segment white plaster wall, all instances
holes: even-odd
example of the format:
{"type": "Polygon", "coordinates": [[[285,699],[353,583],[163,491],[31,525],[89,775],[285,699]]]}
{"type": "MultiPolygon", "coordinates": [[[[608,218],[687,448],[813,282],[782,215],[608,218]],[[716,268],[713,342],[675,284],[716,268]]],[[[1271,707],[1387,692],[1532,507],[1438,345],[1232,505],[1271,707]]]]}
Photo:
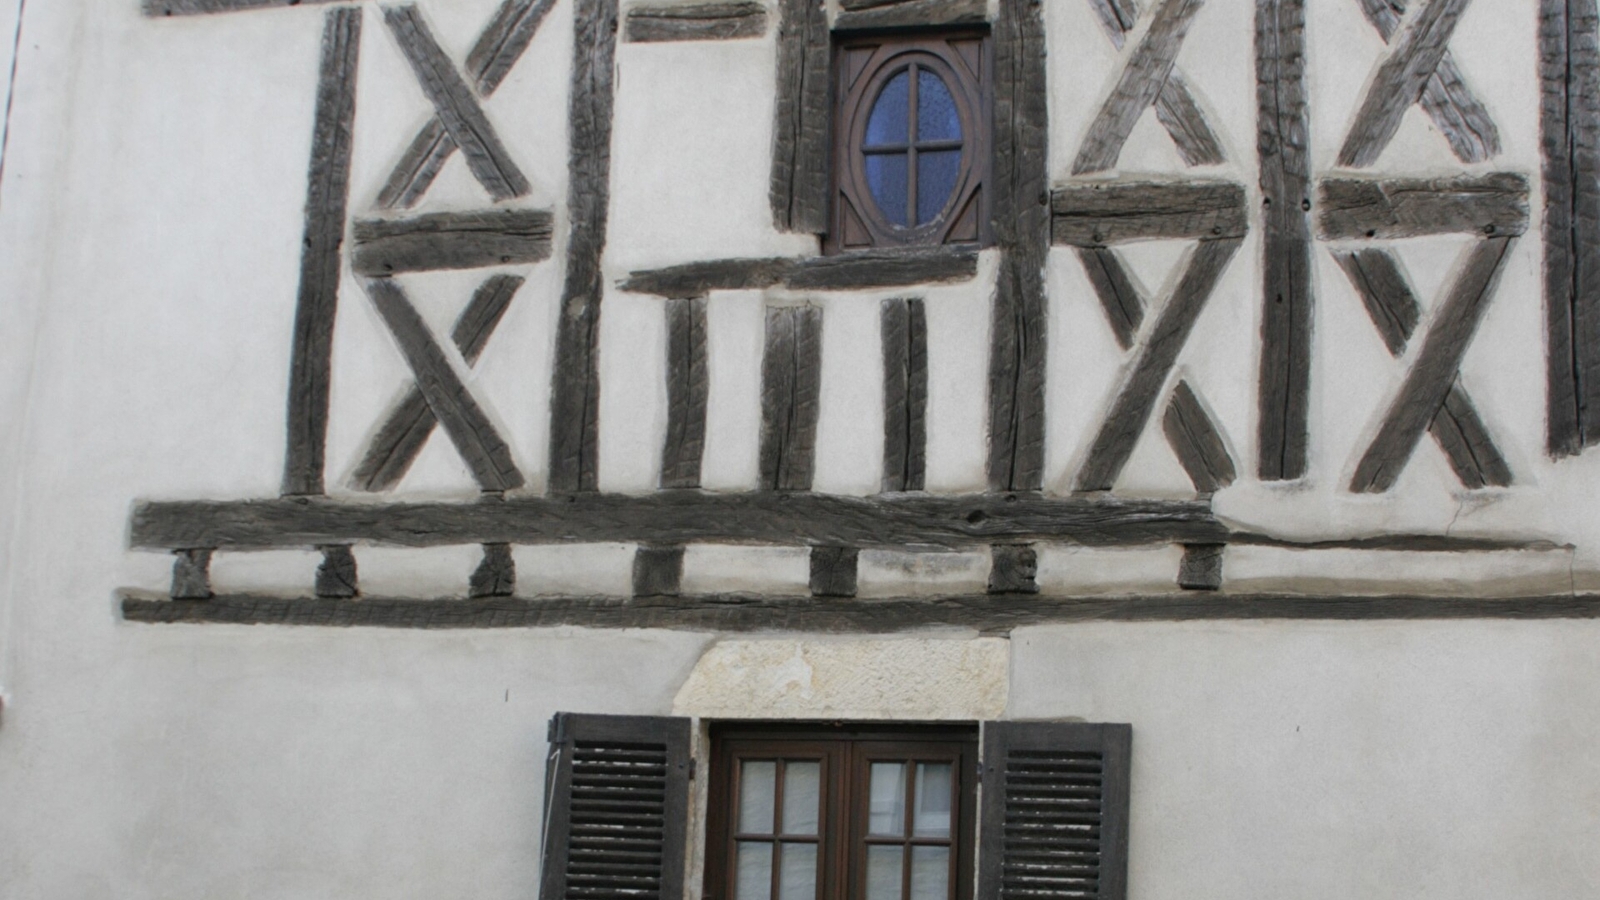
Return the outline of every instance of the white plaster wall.
{"type": "MultiPolygon", "coordinates": [[[[140,498],[244,498],[276,494],[321,9],[314,7],[171,21],[143,20],[133,0],[33,1],[27,11],[0,208],[0,855],[0,897],[529,897],[534,891],[545,720],[557,709],[667,714],[713,636],[569,630],[455,634],[122,624],[112,597],[117,587],[165,588],[169,558],[125,551],[128,510],[140,498]]],[[[1097,625],[1023,631],[1011,642],[1008,716],[1128,721],[1135,724],[1134,896],[1586,897],[1598,886],[1595,628],[1584,623],[1448,624],[1097,625]]],[[[1574,550],[1477,558],[1318,557],[1249,549],[1228,558],[1241,588],[1498,593],[1600,586],[1599,452],[1555,465],[1542,456],[1542,337],[1536,232],[1522,240],[1462,375],[1520,480],[1514,489],[1463,494],[1426,442],[1391,496],[1351,497],[1342,488],[1400,375],[1324,250],[1318,249],[1312,473],[1301,484],[1263,485],[1252,477],[1257,242],[1247,239],[1179,363],[1220,418],[1244,475],[1216,504],[1240,525],[1312,537],[1397,529],[1549,538],[1574,550]]],[[[772,232],[766,208],[773,35],[755,42],[620,46],[608,276],[706,257],[809,253],[814,241],[772,232]]],[[[812,300],[828,315],[818,486],[850,494],[874,491],[881,427],[874,357],[878,292],[818,297],[727,293],[713,297],[707,487],[740,490],[754,483],[761,303],[812,300]]],[[[930,490],[982,488],[990,252],[975,283],[930,288],[930,490]]],[[[564,231],[550,262],[521,270],[529,279],[469,380],[536,490],[543,486],[549,373],[564,231]]],[[[613,490],[648,490],[664,416],[656,302],[609,291],[602,331],[602,485],[613,490]]],[[[1065,487],[1123,362],[1071,259],[1051,259],[1050,487],[1065,487]]],[[[488,109],[534,187],[530,205],[550,205],[565,225],[565,110],[572,9],[561,1],[488,109]]],[[[1538,177],[1533,0],[1480,0],[1465,16],[1451,49],[1498,122],[1507,148],[1497,167],[1538,177]]],[[[1210,0],[1179,60],[1221,133],[1232,162],[1208,173],[1255,186],[1250,4],[1210,0]]],[[[338,329],[329,486],[341,495],[368,432],[404,381],[405,369],[352,279],[345,280],[338,329]]],[[[361,214],[428,108],[372,10],[365,21],[351,212],[361,214]]],[[[1082,3],[1049,3],[1053,175],[1060,180],[1119,60],[1082,3]]],[[[1312,3],[1315,167],[1324,173],[1382,49],[1353,2],[1312,3]]],[[[1047,592],[1170,590],[1174,551],[1045,550],[1039,575],[1047,592]]],[[[520,593],[625,593],[628,546],[517,549],[520,593]]],[[[803,588],[804,558],[792,551],[692,548],[687,582],[710,590],[803,588]]],[[[981,590],[982,556],[864,556],[863,594],[981,590]]],[[[424,597],[459,592],[476,557],[448,547],[427,555],[362,552],[368,588],[424,597]]],[[[219,586],[305,591],[315,558],[293,553],[218,559],[219,586]]],[[[1376,170],[1395,175],[1454,171],[1441,140],[1414,114],[1376,170]]],[[[433,440],[404,486],[405,497],[470,497],[471,480],[445,441],[433,440]]],[[[1120,492],[1181,495],[1181,476],[1155,431],[1143,439],[1120,492]]],[[[463,56],[494,0],[458,0],[424,10],[451,54],[463,56]]],[[[473,278],[444,273],[415,278],[413,298],[437,329],[467,300],[473,278]]],[[[1128,146],[1122,175],[1176,173],[1167,139],[1147,117],[1128,146]]],[[[1445,240],[1401,251],[1426,303],[1448,275],[1455,247],[1445,240]]],[[[486,200],[456,159],[429,198],[429,209],[473,208],[486,200]]],[[[1183,248],[1153,245],[1128,251],[1141,282],[1158,295],[1183,248]]]]}

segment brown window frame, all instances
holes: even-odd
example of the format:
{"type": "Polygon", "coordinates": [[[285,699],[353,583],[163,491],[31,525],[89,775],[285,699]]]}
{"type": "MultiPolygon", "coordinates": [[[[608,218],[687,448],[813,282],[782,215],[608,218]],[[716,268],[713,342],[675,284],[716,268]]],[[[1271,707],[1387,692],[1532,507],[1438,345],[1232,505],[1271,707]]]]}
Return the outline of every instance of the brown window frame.
{"type": "MultiPolygon", "coordinates": [[[[897,843],[908,848],[920,843],[940,843],[952,847],[949,900],[972,900],[976,876],[976,843],[978,732],[976,724],[968,725],[759,724],[742,723],[712,726],[708,804],[704,900],[731,900],[736,841],[742,837],[794,843],[792,836],[736,833],[739,761],[746,759],[822,760],[821,798],[817,837],[819,865],[816,900],[861,900],[865,897],[866,848],[869,843],[897,843]],[[954,828],[948,840],[912,837],[912,805],[906,808],[906,834],[899,839],[868,834],[868,774],[873,761],[953,762],[954,828]]],[[[902,873],[902,899],[909,896],[910,880],[902,873]]],[[[775,864],[773,899],[777,899],[776,880],[779,866],[775,864]]],[[[910,852],[902,854],[903,865],[910,866],[910,852]]],[[[908,800],[915,780],[907,779],[908,800]]],[[[781,804],[782,779],[777,787],[781,804]]]]}
{"type": "MultiPolygon", "coordinates": [[[[829,183],[829,231],[824,237],[824,253],[903,247],[928,247],[954,244],[983,246],[991,242],[988,184],[992,165],[992,46],[987,28],[962,27],[885,33],[861,33],[836,36],[832,57],[832,146],[829,183]],[[865,172],[865,126],[884,84],[905,66],[914,63],[935,70],[950,92],[962,124],[962,158],[952,198],[935,218],[924,224],[898,225],[888,221],[871,195],[865,172]]],[[[917,219],[915,190],[910,187],[920,176],[914,163],[916,150],[907,151],[907,212],[911,220],[917,219]]],[[[914,104],[908,112],[908,122],[914,122],[918,112],[914,104]]],[[[908,139],[908,149],[922,142],[908,139]]]]}

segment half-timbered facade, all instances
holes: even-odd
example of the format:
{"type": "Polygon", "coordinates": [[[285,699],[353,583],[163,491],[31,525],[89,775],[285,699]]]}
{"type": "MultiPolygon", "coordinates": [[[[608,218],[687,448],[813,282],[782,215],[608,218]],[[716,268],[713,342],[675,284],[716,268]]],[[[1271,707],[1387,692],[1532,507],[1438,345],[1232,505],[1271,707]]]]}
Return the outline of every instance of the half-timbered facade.
{"type": "Polygon", "coordinates": [[[1600,55],[1596,0],[78,0],[11,4],[12,62],[0,172],[0,795],[0,896],[473,896],[589,900],[1041,900],[1055,897],[1585,897],[1600,879],[1600,449],[1600,55]]]}

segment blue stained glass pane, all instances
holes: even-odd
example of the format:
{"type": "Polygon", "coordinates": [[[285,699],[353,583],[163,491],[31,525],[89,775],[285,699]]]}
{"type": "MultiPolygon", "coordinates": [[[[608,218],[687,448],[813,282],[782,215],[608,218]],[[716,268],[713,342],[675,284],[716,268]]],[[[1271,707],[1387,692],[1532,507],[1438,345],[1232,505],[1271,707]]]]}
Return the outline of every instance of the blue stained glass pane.
{"type": "Polygon", "coordinates": [[[923,151],[918,154],[918,182],[917,225],[925,224],[936,218],[946,205],[956,185],[961,159],[961,151],[957,150],[942,151],[923,151]]]}
{"type": "Polygon", "coordinates": [[[874,199],[885,217],[893,225],[907,225],[907,155],[902,153],[870,154],[865,157],[865,170],[869,188],[874,199]]]}
{"type": "Polygon", "coordinates": [[[947,86],[937,74],[926,69],[919,69],[918,90],[918,129],[917,140],[922,141],[945,140],[960,140],[961,128],[958,110],[947,86]]]}
{"type": "Polygon", "coordinates": [[[909,132],[909,72],[903,71],[889,80],[880,93],[874,105],[868,121],[865,138],[865,146],[907,143],[909,132]]]}

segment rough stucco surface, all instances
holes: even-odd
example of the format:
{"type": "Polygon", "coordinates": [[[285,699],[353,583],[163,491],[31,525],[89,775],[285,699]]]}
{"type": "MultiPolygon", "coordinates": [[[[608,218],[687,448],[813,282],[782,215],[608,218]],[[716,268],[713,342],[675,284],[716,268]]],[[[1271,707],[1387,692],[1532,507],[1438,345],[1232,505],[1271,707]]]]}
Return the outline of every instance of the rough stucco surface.
{"type": "Polygon", "coordinates": [[[1350,897],[1445,898],[1452,900],[1595,896],[1600,884],[1600,707],[1592,700],[1600,677],[1600,623],[1422,623],[1093,625],[1022,630],[1014,634],[1011,717],[1071,716],[1133,724],[1130,897],[1196,900],[1249,897],[1343,900],[1350,897]]]}
{"type": "Polygon", "coordinates": [[[969,720],[999,717],[1005,711],[1009,682],[1010,641],[1002,639],[806,640],[725,640],[710,648],[697,664],[673,703],[675,713],[710,718],[823,718],[969,720]]]}

